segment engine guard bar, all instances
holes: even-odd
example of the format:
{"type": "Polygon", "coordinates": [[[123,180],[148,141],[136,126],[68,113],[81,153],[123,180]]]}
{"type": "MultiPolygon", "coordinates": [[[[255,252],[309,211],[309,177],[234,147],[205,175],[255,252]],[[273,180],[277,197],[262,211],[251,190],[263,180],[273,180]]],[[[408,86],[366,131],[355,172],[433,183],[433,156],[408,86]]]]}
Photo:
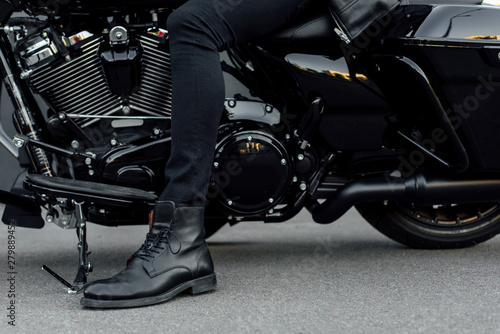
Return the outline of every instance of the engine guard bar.
{"type": "Polygon", "coordinates": [[[347,184],[335,192],[331,197],[321,204],[310,208],[314,221],[323,224],[327,224],[336,220],[346,213],[353,206],[360,203],[372,201],[382,201],[389,200],[411,202],[420,205],[432,205],[479,202],[495,202],[500,201],[500,179],[465,179],[427,175],[418,173],[408,178],[377,178],[357,180],[347,184]]]}

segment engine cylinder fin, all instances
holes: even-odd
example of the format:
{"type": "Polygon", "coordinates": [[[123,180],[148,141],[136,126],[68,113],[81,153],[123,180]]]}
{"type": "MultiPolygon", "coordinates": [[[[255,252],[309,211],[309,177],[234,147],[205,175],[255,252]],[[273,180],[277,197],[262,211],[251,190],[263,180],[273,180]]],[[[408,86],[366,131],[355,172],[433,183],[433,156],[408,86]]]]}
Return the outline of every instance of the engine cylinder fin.
{"type": "Polygon", "coordinates": [[[161,113],[167,115],[171,114],[170,113],[171,105],[172,104],[168,103],[164,105],[160,105],[149,103],[143,103],[144,99],[142,100],[138,100],[139,104],[134,98],[134,100],[130,100],[130,106],[134,109],[147,112],[149,114],[156,114],[161,113]]]}
{"type": "Polygon", "coordinates": [[[74,121],[82,127],[86,127],[95,123],[99,119],[89,119],[84,116],[110,116],[121,112],[124,106],[128,106],[135,111],[149,116],[170,115],[171,109],[171,95],[172,87],[170,67],[170,57],[168,53],[160,49],[160,42],[153,37],[146,35],[138,35],[137,39],[143,48],[142,61],[142,76],[141,85],[137,91],[127,97],[120,97],[112,94],[107,84],[102,63],[98,52],[100,45],[105,42],[102,36],[96,37],[81,45],[77,51],[78,55],[68,62],[57,65],[49,64],[40,67],[34,70],[30,78],[30,83],[35,91],[39,92],[58,112],[63,112],[79,115],[74,121]]]}
{"type": "MultiPolygon", "coordinates": [[[[90,70],[83,72],[81,70],[67,73],[63,71],[58,73],[50,76],[37,78],[33,78],[32,83],[36,85],[38,90],[41,91],[52,88],[57,84],[65,83],[72,80],[72,79],[82,81],[91,78],[98,80],[101,75],[98,69],[96,69],[96,62],[89,62],[87,63],[78,64],[80,68],[85,67],[90,70]]],[[[68,89],[63,86],[62,89],[68,89]]]]}
{"type": "Polygon", "coordinates": [[[91,112],[87,112],[86,114],[90,114],[97,115],[102,111],[108,110],[109,107],[114,107],[120,104],[119,100],[112,101],[114,100],[109,100],[108,96],[103,94],[100,96],[92,96],[92,103],[81,103],[78,105],[72,105],[68,106],[67,111],[73,113],[78,113],[86,108],[90,108],[91,112]]]}

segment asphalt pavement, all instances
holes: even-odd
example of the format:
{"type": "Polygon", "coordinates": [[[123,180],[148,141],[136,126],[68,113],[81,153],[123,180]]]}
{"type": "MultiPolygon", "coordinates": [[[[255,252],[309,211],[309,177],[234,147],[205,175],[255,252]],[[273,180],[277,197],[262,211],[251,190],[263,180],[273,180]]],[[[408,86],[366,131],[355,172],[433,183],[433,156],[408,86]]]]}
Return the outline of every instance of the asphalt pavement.
{"type": "MultiPolygon", "coordinates": [[[[0,289],[1,333],[26,333],[339,333],[500,333],[500,236],[472,248],[453,250],[413,250],[395,243],[372,228],[353,209],[337,222],[330,225],[315,225],[306,210],[289,222],[280,224],[246,223],[231,227],[225,226],[208,241],[214,259],[219,285],[217,291],[194,296],[183,294],[165,303],[141,308],[114,310],[96,310],[83,308],[79,303],[80,295],[67,295],[66,288],[40,269],[44,263],[70,281],[74,278],[77,262],[76,235],[74,230],[64,230],[51,224],[40,230],[17,228],[13,234],[5,225],[0,226],[1,272],[0,289]],[[8,235],[15,236],[15,267],[9,269],[8,248],[8,235]],[[12,312],[12,300],[16,308],[12,312]]],[[[108,277],[122,269],[127,258],[142,244],[146,231],[145,226],[111,228],[88,224],[90,259],[95,268],[89,280],[108,277]]]]}

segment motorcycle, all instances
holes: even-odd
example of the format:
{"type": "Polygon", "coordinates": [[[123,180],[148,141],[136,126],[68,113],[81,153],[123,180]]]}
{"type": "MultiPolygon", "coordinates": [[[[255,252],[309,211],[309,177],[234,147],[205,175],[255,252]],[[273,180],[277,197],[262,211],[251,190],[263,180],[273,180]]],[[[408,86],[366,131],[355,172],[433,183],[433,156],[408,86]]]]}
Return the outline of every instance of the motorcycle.
{"type": "MultiPolygon", "coordinates": [[[[500,157],[498,153],[500,117],[497,113],[500,102],[500,8],[477,0],[411,1],[387,13],[351,41],[327,9],[311,12],[281,30],[227,51],[227,59],[221,62],[222,69],[243,84],[248,92],[226,98],[216,146],[206,209],[207,238],[224,225],[250,221],[285,222],[306,208],[318,224],[332,223],[354,206],[369,223],[389,238],[413,248],[453,248],[470,246],[486,241],[500,232],[500,157]]],[[[10,192],[0,191],[0,202],[6,203],[2,222],[21,227],[42,228],[46,222],[78,231],[79,264],[76,277],[72,285],[48,268],[43,268],[74,292],[81,291],[92,268],[87,258],[86,223],[114,226],[144,224],[156,198],[164,187],[164,167],[170,151],[171,86],[168,35],[165,22],[181,1],[117,1],[73,0],[24,1],[0,0],[0,74],[15,108],[13,119],[18,134],[11,140],[0,123],[0,143],[17,159],[25,171],[16,179],[10,192]]]]}

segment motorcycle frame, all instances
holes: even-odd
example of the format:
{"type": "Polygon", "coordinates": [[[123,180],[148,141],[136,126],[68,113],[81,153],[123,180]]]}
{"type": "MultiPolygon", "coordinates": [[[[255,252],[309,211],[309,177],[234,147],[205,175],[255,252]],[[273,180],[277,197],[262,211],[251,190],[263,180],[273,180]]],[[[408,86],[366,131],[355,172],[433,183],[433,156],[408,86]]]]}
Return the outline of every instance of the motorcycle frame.
{"type": "MultiPolygon", "coordinates": [[[[357,51],[353,53],[345,52],[345,46],[335,47],[335,51],[344,50],[342,57],[347,60],[350,75],[356,72],[363,72],[374,82],[391,105],[408,104],[408,99],[413,102],[420,100],[421,96],[425,96],[426,107],[433,111],[432,124],[436,124],[445,131],[453,151],[452,159],[445,159],[401,133],[401,137],[412,147],[423,151],[442,167],[444,171],[459,173],[468,172],[469,162],[468,146],[464,144],[464,136],[455,130],[448,117],[443,96],[436,93],[433,84],[434,76],[428,76],[429,68],[424,68],[410,58],[403,56],[407,47],[413,45],[426,45],[430,42],[422,39],[409,39],[404,36],[409,28],[401,13],[393,13],[391,26],[384,27],[383,38],[373,37],[365,49],[358,48],[355,40],[347,49],[352,50],[353,46],[357,51]],[[403,99],[388,97],[387,92],[395,87],[399,87],[407,85],[420,89],[418,93],[413,91],[403,99]],[[387,69],[385,73],[397,77],[399,73],[390,70],[395,67],[402,69],[409,75],[396,83],[379,76],[380,69],[387,69]]],[[[25,134],[33,132],[32,129],[43,129],[44,125],[42,114],[26,83],[19,79],[21,74],[13,54],[6,46],[9,42],[4,32],[0,32],[0,74],[15,108],[15,115],[18,131],[25,134]]],[[[253,58],[255,66],[264,67],[258,59],[262,52],[267,52],[273,57],[294,51],[295,46],[291,46],[290,50],[282,49],[280,44],[274,49],[264,43],[263,50],[245,48],[238,50],[253,58]]],[[[420,5],[431,12],[417,22],[421,26],[433,26],[436,16],[429,15],[435,12],[451,12],[458,7],[465,8],[466,5],[455,6],[449,5],[420,5]]],[[[20,158],[20,149],[11,142],[0,123],[0,143],[16,158],[20,158]]],[[[472,15],[466,22],[458,21],[455,28],[477,25],[486,30],[493,22],[486,22],[477,16],[472,15]]],[[[269,83],[275,87],[287,82],[290,86],[298,83],[288,81],[293,75],[286,77],[274,77],[264,69],[260,69],[260,73],[266,77],[269,83]]],[[[456,39],[447,37],[439,41],[444,45],[470,48],[470,42],[464,37],[456,39]]],[[[42,175],[45,171],[42,166],[36,164],[33,155],[44,150],[39,147],[26,151],[30,158],[29,168],[42,175]]],[[[265,92],[256,88],[256,92],[260,97],[269,98],[277,105],[288,97],[280,93],[270,96],[265,92]]],[[[294,96],[303,108],[309,104],[307,94],[294,96]]],[[[298,208],[302,206],[309,194],[302,192],[293,208],[298,208]]],[[[285,221],[290,215],[283,216],[270,214],[267,221],[285,221]]],[[[332,53],[332,45],[315,45],[315,50],[332,53]]],[[[12,193],[1,192],[0,200],[10,203],[14,202],[9,197],[12,193]]],[[[238,79],[245,84],[252,86],[250,77],[239,75],[238,79]]],[[[479,47],[487,46],[495,47],[499,44],[480,41],[476,43],[479,47]]],[[[354,77],[353,81],[360,85],[365,85],[354,77]]],[[[481,10],[495,10],[482,5],[481,10]]],[[[247,220],[256,220],[262,217],[248,217],[247,220]]],[[[434,42],[438,37],[430,36],[434,42]]],[[[293,209],[290,214],[298,209],[293,209]]],[[[260,45],[258,41],[255,45],[260,45]]],[[[37,138],[33,138],[35,143],[37,138]]]]}

